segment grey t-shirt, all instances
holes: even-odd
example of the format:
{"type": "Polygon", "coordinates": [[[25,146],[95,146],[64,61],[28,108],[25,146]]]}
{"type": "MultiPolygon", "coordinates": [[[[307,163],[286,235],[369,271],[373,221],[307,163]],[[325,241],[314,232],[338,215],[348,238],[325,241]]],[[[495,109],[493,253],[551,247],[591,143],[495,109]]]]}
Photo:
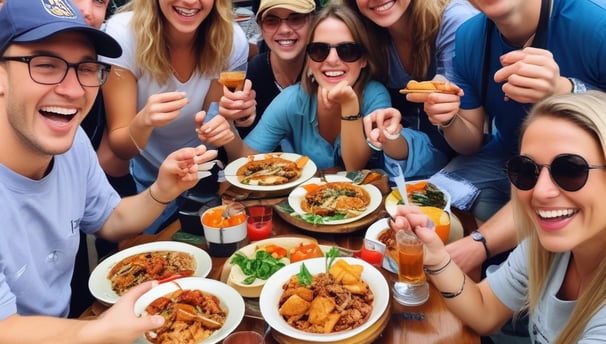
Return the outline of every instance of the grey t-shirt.
{"type": "MultiPolygon", "coordinates": [[[[570,252],[556,255],[553,265],[549,274],[549,280],[541,296],[534,313],[530,316],[529,331],[533,343],[553,343],[560,332],[565,326],[576,304],[576,301],[565,301],[558,298],[557,294],[563,282],[565,274],[570,258],[570,252]]],[[[525,239],[509,256],[499,269],[487,276],[487,281],[498,299],[514,312],[520,309],[527,296],[528,282],[527,256],[528,244],[525,239]]],[[[578,343],[606,343],[606,308],[602,307],[586,326],[582,336],[578,343]]]]}

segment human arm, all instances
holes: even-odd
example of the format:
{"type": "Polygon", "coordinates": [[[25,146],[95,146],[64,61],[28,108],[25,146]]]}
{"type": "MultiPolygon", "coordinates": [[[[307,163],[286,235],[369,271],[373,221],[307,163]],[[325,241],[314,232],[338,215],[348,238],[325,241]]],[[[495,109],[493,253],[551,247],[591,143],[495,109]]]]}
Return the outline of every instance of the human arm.
{"type": "Polygon", "coordinates": [[[363,133],[362,115],[360,113],[359,99],[353,88],[347,84],[347,81],[342,81],[330,89],[324,88],[320,86],[318,92],[319,99],[318,104],[328,104],[328,106],[340,106],[341,128],[340,127],[341,153],[346,171],[353,171],[363,169],[370,158],[371,153],[366,143],[363,133]]]}
{"type": "Polygon", "coordinates": [[[393,226],[395,230],[402,230],[406,228],[412,228],[424,245],[424,255],[423,262],[428,276],[436,288],[443,293],[450,293],[456,295],[451,297],[444,297],[447,307],[466,324],[480,334],[490,334],[499,328],[513,315],[513,311],[497,298],[487,281],[476,283],[469,278],[465,274],[456,264],[452,263],[439,236],[432,230],[427,228],[429,219],[418,207],[404,206],[397,206],[395,213],[393,226]]]}
{"type": "Polygon", "coordinates": [[[123,198],[111,214],[98,233],[98,235],[108,240],[115,241],[140,232],[153,222],[161,213],[169,202],[173,200],[183,192],[193,187],[198,181],[198,164],[214,159],[218,155],[216,150],[206,150],[205,146],[201,145],[195,148],[189,147],[180,149],[170,154],[164,161],[160,167],[156,181],[145,191],[133,196],[123,198]]]}
{"type": "Polygon", "coordinates": [[[40,315],[30,316],[12,315],[0,321],[0,344],[12,344],[16,343],[31,344],[47,343],[68,344],[103,344],[107,343],[122,344],[132,343],[147,331],[160,327],[164,322],[163,316],[155,316],[144,315],[137,317],[133,311],[135,301],[153,286],[153,282],[146,282],[130,290],[124,295],[111,307],[96,319],[88,320],[67,319],[40,315]]]}
{"type": "Polygon", "coordinates": [[[128,70],[114,65],[107,81],[103,87],[109,142],[110,146],[117,156],[123,159],[129,159],[139,154],[139,150],[144,148],[154,128],[168,123],[178,116],[179,112],[188,102],[184,92],[170,92],[155,94],[150,96],[141,111],[137,112],[137,81],[134,75],[128,70]]]}
{"type": "MultiPolygon", "coordinates": [[[[492,256],[505,252],[514,248],[517,244],[516,230],[513,218],[511,203],[509,202],[477,229],[484,236],[489,251],[492,256]]],[[[455,262],[462,270],[468,274],[474,270],[479,268],[486,259],[491,258],[486,256],[486,252],[482,243],[474,240],[470,236],[466,236],[447,245],[446,250],[455,262]]]]}

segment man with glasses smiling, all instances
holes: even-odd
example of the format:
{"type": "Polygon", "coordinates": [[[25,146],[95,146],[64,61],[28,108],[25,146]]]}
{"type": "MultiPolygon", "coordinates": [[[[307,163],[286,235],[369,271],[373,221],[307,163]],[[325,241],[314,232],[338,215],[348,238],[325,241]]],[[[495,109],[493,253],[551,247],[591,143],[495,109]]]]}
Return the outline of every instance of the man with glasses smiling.
{"type": "Polygon", "coordinates": [[[0,9],[0,141],[0,269],[0,341],[8,343],[130,343],[147,331],[162,326],[164,318],[156,316],[136,317],[132,312],[135,300],[154,284],[150,282],[133,289],[125,295],[101,317],[92,321],[67,320],[71,293],[70,286],[80,231],[115,241],[142,231],[162,212],[168,202],[197,183],[197,165],[216,156],[216,151],[206,151],[204,147],[186,148],[169,155],[162,165],[157,180],[146,192],[122,200],[107,181],[88,138],[79,125],[89,111],[101,85],[105,82],[111,66],[97,61],[97,54],[115,58],[123,52],[117,42],[108,35],[88,25],[74,4],[68,0],[7,0],[0,9]]]}

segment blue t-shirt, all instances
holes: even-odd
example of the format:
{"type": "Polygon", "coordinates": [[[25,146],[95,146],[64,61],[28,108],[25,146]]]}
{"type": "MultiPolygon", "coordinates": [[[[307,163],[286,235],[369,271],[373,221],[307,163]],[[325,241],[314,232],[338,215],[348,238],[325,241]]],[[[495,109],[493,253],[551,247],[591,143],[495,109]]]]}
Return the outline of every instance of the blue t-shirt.
{"type": "MultiPolygon", "coordinates": [[[[287,139],[293,146],[294,152],[308,156],[312,159],[319,169],[325,169],[337,166],[343,166],[341,155],[341,145],[340,134],[337,138],[334,145],[326,141],[320,134],[318,129],[317,108],[317,98],[315,94],[311,96],[304,91],[300,84],[295,84],[283,90],[268,106],[260,121],[246,137],[244,141],[250,148],[258,152],[272,152],[280,143],[282,139],[287,139]]],[[[360,112],[364,117],[377,109],[387,108],[391,105],[389,95],[385,87],[377,81],[370,81],[364,91],[363,100],[361,104],[360,112]]]]}
{"type": "MultiPolygon", "coordinates": [[[[499,57],[517,48],[510,45],[503,40],[496,27],[492,29],[491,35],[490,63],[487,80],[486,101],[483,103],[483,70],[485,50],[487,19],[482,13],[462,24],[456,35],[454,75],[452,81],[464,90],[465,96],[461,98],[461,109],[474,109],[483,106],[491,121],[492,134],[483,148],[505,159],[518,152],[518,143],[520,126],[532,104],[521,104],[511,99],[505,102],[501,83],[497,84],[494,80],[494,73],[502,67],[499,57]]],[[[553,5],[546,34],[545,46],[539,47],[550,51],[559,67],[561,76],[579,78],[590,88],[606,90],[606,0],[553,0],[553,5]]]]}
{"type": "Polygon", "coordinates": [[[80,240],[79,232],[94,233],[100,229],[120,201],[120,197],[108,182],[90,142],[83,130],[79,128],[72,147],[65,154],[55,155],[51,172],[40,180],[33,180],[20,175],[0,164],[0,258],[0,320],[16,313],[23,315],[46,315],[64,317],[68,315],[71,293],[70,284],[74,268],[74,263],[80,240]]]}

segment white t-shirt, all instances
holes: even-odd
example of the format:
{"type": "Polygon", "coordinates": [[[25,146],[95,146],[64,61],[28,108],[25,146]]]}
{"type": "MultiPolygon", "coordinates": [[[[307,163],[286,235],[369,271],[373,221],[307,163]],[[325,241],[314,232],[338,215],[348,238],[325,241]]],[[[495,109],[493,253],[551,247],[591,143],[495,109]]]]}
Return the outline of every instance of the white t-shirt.
{"type": "MultiPolygon", "coordinates": [[[[107,22],[105,31],[119,42],[123,50],[122,56],[114,59],[99,57],[104,61],[127,69],[133,73],[137,80],[137,112],[145,106],[149,97],[154,94],[173,91],[181,91],[186,93],[189,103],[181,110],[179,115],[171,123],[154,129],[147,144],[142,153],[134,158],[135,163],[139,160],[147,168],[154,166],[156,171],[149,171],[155,176],[158,168],[167,155],[180,148],[197,146],[201,143],[195,131],[196,126],[194,119],[195,114],[201,110],[212,80],[217,79],[219,75],[203,76],[195,72],[186,83],[180,83],[172,73],[165,84],[159,84],[149,74],[138,67],[136,63],[136,46],[134,34],[130,25],[133,15],[132,11],[114,15],[107,22]]],[[[247,63],[249,45],[242,29],[234,22],[234,33],[233,46],[228,65],[228,70],[233,70],[247,63]]]]}

